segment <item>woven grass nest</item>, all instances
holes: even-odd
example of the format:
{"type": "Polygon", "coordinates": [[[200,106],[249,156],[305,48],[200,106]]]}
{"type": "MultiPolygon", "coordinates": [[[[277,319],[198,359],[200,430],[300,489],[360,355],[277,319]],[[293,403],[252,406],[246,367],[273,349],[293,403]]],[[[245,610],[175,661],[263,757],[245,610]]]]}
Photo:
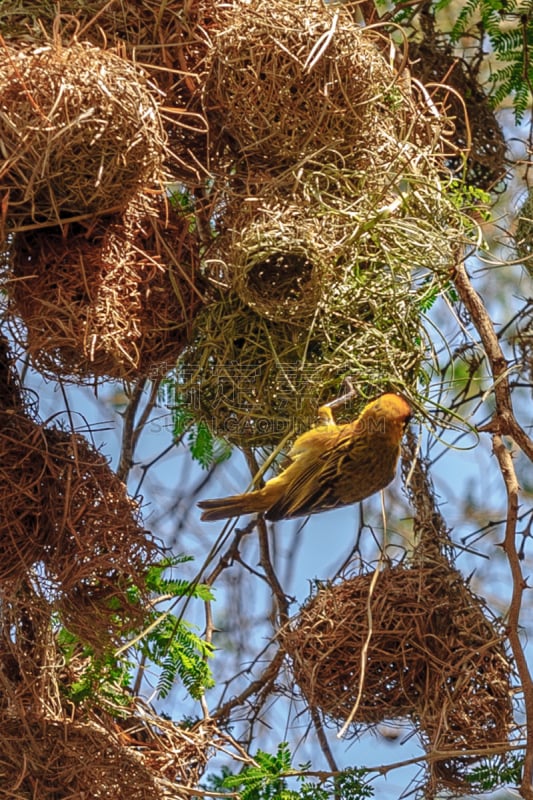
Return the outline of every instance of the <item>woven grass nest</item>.
{"type": "Polygon", "coordinates": [[[59,17],[56,0],[44,0],[34,3],[27,0],[3,0],[0,22],[0,32],[7,42],[37,46],[59,41],[66,47],[78,38],[97,47],[113,48],[123,57],[142,68],[164,99],[165,111],[163,123],[169,140],[168,165],[174,179],[194,185],[204,182],[209,170],[208,126],[204,117],[199,96],[203,60],[208,47],[208,38],[204,32],[210,27],[210,2],[174,3],[157,0],[123,0],[119,3],[106,0],[62,0],[59,17]]]}
{"type": "Polygon", "coordinates": [[[533,191],[530,190],[523,200],[516,214],[517,220],[514,235],[514,241],[516,250],[518,255],[523,261],[524,265],[531,275],[533,275],[533,191]]]}
{"type": "Polygon", "coordinates": [[[146,187],[159,186],[164,177],[163,170],[166,142],[157,103],[142,71],[116,54],[88,44],[75,43],[67,47],[55,46],[22,49],[15,54],[9,52],[0,87],[0,132],[5,158],[0,176],[9,201],[7,213],[8,225],[12,230],[28,224],[57,222],[64,218],[123,210],[134,195],[146,187]]]}
{"type": "Polygon", "coordinates": [[[0,516],[0,592],[6,596],[15,595],[35,569],[46,575],[47,600],[59,614],[65,627],[97,648],[141,625],[144,615],[140,605],[132,603],[129,592],[133,584],[142,592],[147,567],[157,559],[160,550],[141,525],[137,504],[128,497],[125,486],[110,468],[106,459],[80,435],[42,426],[33,420],[20,409],[0,410],[0,492],[4,500],[0,516]]]}
{"type": "Polygon", "coordinates": [[[506,162],[506,144],[502,129],[490,104],[490,100],[480,85],[476,75],[468,64],[456,55],[448,45],[427,39],[422,42],[409,44],[410,72],[424,84],[431,84],[430,91],[435,101],[440,101],[445,108],[445,114],[453,123],[454,130],[451,137],[458,152],[457,156],[450,155],[447,160],[448,167],[461,173],[464,166],[462,158],[466,157],[467,177],[469,183],[484,189],[491,189],[503,179],[507,171],[506,162]],[[441,86],[435,94],[435,84],[441,86]],[[447,91],[448,85],[454,91],[447,91]]]}
{"type": "Polygon", "coordinates": [[[348,9],[308,0],[287,4],[284,0],[236,0],[229,4],[221,4],[214,9],[210,35],[213,43],[206,57],[207,72],[204,87],[204,106],[213,128],[230,134],[249,161],[276,171],[327,149],[328,159],[360,156],[364,162],[366,153],[373,149],[392,153],[388,161],[398,153],[398,140],[416,139],[418,120],[424,116],[376,46],[377,32],[362,29],[352,18],[348,9]]]}
{"type": "Polygon", "coordinates": [[[316,215],[299,198],[292,201],[269,195],[260,197],[253,197],[237,205],[226,215],[224,229],[203,261],[208,273],[218,281],[230,286],[246,305],[269,320],[308,325],[316,313],[332,283],[343,274],[354,249],[351,245],[351,232],[333,215],[316,215]]]}
{"type": "Polygon", "coordinates": [[[12,797],[37,797],[41,800],[57,800],[61,798],[112,798],[119,800],[182,800],[191,796],[187,789],[195,789],[208,761],[215,732],[209,724],[199,724],[188,730],[181,729],[173,723],[153,715],[152,719],[131,716],[128,720],[102,719],[102,715],[79,721],[32,718],[26,714],[18,718],[5,714],[0,716],[3,733],[0,745],[0,761],[2,765],[2,789],[12,797]]]}
{"type": "Polygon", "coordinates": [[[409,718],[415,722],[427,750],[445,754],[432,769],[438,785],[458,786],[463,768],[473,759],[466,756],[445,758],[446,751],[478,751],[496,744],[505,748],[512,719],[510,671],[502,629],[486,615],[482,602],[467,587],[457,571],[441,559],[433,563],[419,562],[409,567],[403,565],[387,566],[377,577],[372,573],[356,575],[319,591],[279,635],[291,661],[294,678],[310,706],[319,710],[330,720],[345,722],[353,714],[354,723],[372,724],[386,720],[409,718]],[[369,638],[369,613],[372,627],[369,638]]]}
{"type": "Polygon", "coordinates": [[[232,292],[222,294],[198,315],[191,343],[180,359],[177,372],[184,400],[198,421],[204,422],[217,434],[238,445],[269,446],[289,435],[310,427],[315,421],[318,406],[342,393],[343,379],[349,375],[362,393],[359,404],[337,414],[339,421],[351,420],[368,399],[392,387],[412,391],[423,355],[423,346],[420,341],[419,310],[409,294],[409,285],[399,277],[383,271],[379,274],[364,274],[353,277],[352,282],[331,290],[327,309],[317,309],[314,318],[298,326],[291,322],[273,322],[246,305],[232,292]]]}
{"type": "Polygon", "coordinates": [[[189,339],[192,321],[203,301],[197,277],[198,252],[196,238],[189,232],[189,220],[170,211],[167,219],[165,207],[150,213],[131,205],[125,215],[101,220],[89,231],[72,225],[65,234],[56,228],[17,234],[13,248],[12,266],[5,282],[14,337],[27,351],[36,368],[53,377],[71,378],[80,381],[106,376],[117,379],[132,380],[148,374],[163,373],[171,369],[189,339]]]}

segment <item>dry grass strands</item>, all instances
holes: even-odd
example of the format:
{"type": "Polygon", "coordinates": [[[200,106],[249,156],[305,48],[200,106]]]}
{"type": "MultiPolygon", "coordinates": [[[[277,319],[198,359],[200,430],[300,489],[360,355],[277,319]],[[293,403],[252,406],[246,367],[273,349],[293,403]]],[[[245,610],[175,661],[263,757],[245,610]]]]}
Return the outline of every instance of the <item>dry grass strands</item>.
{"type": "Polygon", "coordinates": [[[199,95],[203,60],[208,46],[208,38],[204,32],[210,25],[210,2],[175,3],[158,0],[123,0],[112,2],[108,0],[62,0],[59,18],[56,0],[44,0],[34,3],[23,0],[2,0],[2,14],[0,18],[0,32],[7,41],[35,45],[49,44],[53,41],[68,45],[78,38],[95,46],[113,48],[122,56],[142,68],[164,96],[165,114],[164,125],[169,138],[168,162],[174,178],[196,185],[204,181],[209,168],[208,129],[202,110],[199,95]]]}
{"type": "MultiPolygon", "coordinates": [[[[317,708],[329,719],[344,723],[354,712],[355,723],[375,723],[385,720],[410,717],[415,723],[429,752],[479,751],[497,744],[505,748],[512,718],[510,670],[501,631],[484,613],[482,603],[465,585],[461,575],[442,560],[420,563],[408,568],[402,565],[384,568],[370,592],[374,574],[357,575],[333,586],[322,588],[279,635],[292,661],[294,677],[310,706],[317,708]]],[[[444,757],[431,767],[433,778],[439,786],[459,785],[462,770],[473,758],[444,757]]]]}
{"type": "Polygon", "coordinates": [[[51,598],[66,628],[96,648],[121,639],[126,632],[142,625],[146,612],[142,605],[131,600],[130,589],[135,585],[143,595],[147,568],[160,556],[160,549],[142,526],[138,506],[128,495],[125,486],[111,469],[105,457],[94,449],[83,436],[45,428],[47,444],[47,462],[52,470],[60,471],[60,478],[50,486],[47,496],[42,498],[49,528],[53,531],[53,544],[45,550],[43,561],[50,583],[51,598]]]}
{"type": "Polygon", "coordinates": [[[452,153],[447,157],[447,166],[461,174],[464,166],[463,159],[466,159],[467,182],[483,189],[491,189],[502,180],[506,173],[506,144],[502,129],[490,104],[489,98],[480,85],[471,67],[454,53],[450,47],[429,38],[419,43],[412,42],[409,47],[410,69],[413,75],[427,86],[435,102],[441,103],[449,120],[453,120],[454,129],[450,136],[456,154],[452,153]]]}
{"type": "Polygon", "coordinates": [[[328,149],[328,161],[335,153],[341,157],[351,157],[369,149],[397,148],[397,139],[401,139],[417,114],[413,103],[375,44],[376,32],[362,29],[340,5],[330,6],[310,0],[287,4],[284,0],[236,0],[228,4],[220,4],[214,11],[211,31],[212,47],[206,56],[207,72],[204,89],[204,107],[214,129],[229,132],[250,162],[276,170],[328,149]]]}
{"type": "Polygon", "coordinates": [[[1,410],[0,415],[0,494],[2,501],[0,508],[0,584],[7,582],[15,587],[24,580],[34,565],[42,560],[47,548],[55,544],[54,534],[48,522],[43,500],[49,493],[53,484],[59,477],[59,472],[56,468],[48,469],[46,461],[47,442],[44,430],[22,412],[1,410]]]}
{"type": "Polygon", "coordinates": [[[197,285],[197,242],[188,229],[188,220],[172,213],[167,222],[162,209],[160,217],[137,211],[131,206],[126,217],[114,217],[111,222],[98,224],[90,231],[69,231],[65,237],[57,229],[19,234],[15,240],[12,271],[6,282],[13,335],[27,351],[35,367],[48,375],[81,380],[106,376],[119,379],[131,380],[155,371],[164,372],[171,368],[188,341],[193,318],[203,300],[197,285]]]}
{"type": "Polygon", "coordinates": [[[112,471],[103,455],[94,450],[82,436],[42,427],[22,413],[0,412],[0,491],[4,499],[0,515],[0,538],[1,546],[0,587],[5,596],[15,596],[36,569],[41,575],[48,602],[58,612],[65,627],[96,648],[118,641],[126,632],[141,626],[145,613],[141,606],[131,600],[129,592],[132,586],[137,586],[142,595],[146,570],[159,556],[160,550],[141,525],[137,505],[128,497],[125,486],[112,471]]]}
{"type": "Polygon", "coordinates": [[[191,795],[186,791],[197,786],[196,780],[203,770],[209,756],[213,733],[208,726],[185,731],[163,719],[155,718],[146,724],[140,719],[130,734],[117,723],[109,719],[106,725],[97,717],[84,721],[33,719],[28,715],[16,718],[6,716],[1,720],[3,733],[0,745],[1,797],[37,797],[41,800],[56,800],[73,798],[132,800],[183,800],[191,795]]]}
{"type": "Polygon", "coordinates": [[[4,189],[9,191],[8,226],[13,229],[32,223],[51,223],[72,216],[101,214],[124,209],[133,196],[146,187],[159,186],[162,180],[166,143],[157,103],[143,73],[138,68],[113,53],[90,45],[76,43],[68,47],[52,46],[19,51],[16,55],[8,54],[6,73],[0,89],[0,137],[3,143],[5,158],[0,175],[4,189]]]}

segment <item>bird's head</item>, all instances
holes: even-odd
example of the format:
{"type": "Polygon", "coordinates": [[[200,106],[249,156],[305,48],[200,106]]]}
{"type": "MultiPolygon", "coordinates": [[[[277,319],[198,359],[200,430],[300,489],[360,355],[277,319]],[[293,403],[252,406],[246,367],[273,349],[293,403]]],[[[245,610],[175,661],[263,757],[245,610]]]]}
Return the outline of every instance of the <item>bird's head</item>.
{"type": "Polygon", "coordinates": [[[408,423],[412,417],[412,410],[409,404],[402,396],[392,393],[387,393],[382,395],[368,405],[363,412],[360,419],[365,423],[377,434],[381,433],[386,435],[390,435],[399,441],[408,423]]]}

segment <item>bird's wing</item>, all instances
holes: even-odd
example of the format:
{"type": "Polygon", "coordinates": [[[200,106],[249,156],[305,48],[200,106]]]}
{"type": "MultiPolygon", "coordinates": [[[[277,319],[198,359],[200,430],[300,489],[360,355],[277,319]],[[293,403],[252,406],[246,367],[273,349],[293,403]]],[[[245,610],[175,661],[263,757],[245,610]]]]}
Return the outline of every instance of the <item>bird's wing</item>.
{"type": "Polygon", "coordinates": [[[292,450],[288,455],[294,460],[284,473],[286,480],[285,490],[279,498],[269,509],[265,515],[266,519],[273,521],[310,514],[316,511],[335,507],[343,503],[335,494],[336,483],[342,468],[344,459],[349,452],[353,439],[353,431],[337,428],[336,430],[314,431],[314,436],[308,440],[310,447],[305,447],[306,443],[301,436],[300,446],[292,450]]]}

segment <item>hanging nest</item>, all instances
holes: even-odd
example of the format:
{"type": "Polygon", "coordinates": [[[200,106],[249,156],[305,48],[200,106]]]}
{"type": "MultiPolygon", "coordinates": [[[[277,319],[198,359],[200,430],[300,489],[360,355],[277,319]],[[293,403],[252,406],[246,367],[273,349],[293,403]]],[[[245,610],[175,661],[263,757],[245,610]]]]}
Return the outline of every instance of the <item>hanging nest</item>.
{"type": "Polygon", "coordinates": [[[337,5],[333,8],[311,0],[288,4],[283,0],[236,0],[230,4],[220,4],[214,11],[211,31],[212,47],[206,56],[207,72],[204,88],[204,105],[213,129],[230,133],[250,163],[276,171],[323,151],[328,150],[327,159],[359,158],[362,169],[371,150],[380,151],[382,162],[391,161],[399,152],[398,142],[408,135],[416,140],[417,120],[424,118],[424,110],[417,109],[408,91],[377,48],[375,30],[363,30],[352,18],[349,11],[337,5]]]}
{"type": "Polygon", "coordinates": [[[164,373],[173,367],[177,357],[188,341],[193,317],[203,302],[197,283],[198,248],[195,236],[189,230],[189,219],[171,212],[167,220],[162,206],[158,217],[131,206],[124,217],[116,216],[109,222],[102,220],[88,231],[70,226],[65,235],[58,228],[17,235],[13,249],[12,268],[6,282],[14,338],[24,347],[37,369],[53,377],[73,378],[77,381],[106,376],[117,379],[132,380],[150,373],[164,373]]]}
{"type": "Polygon", "coordinates": [[[75,645],[57,634],[57,619],[51,616],[52,608],[44,596],[38,596],[29,579],[16,593],[6,596],[1,586],[0,673],[0,723],[3,733],[0,745],[2,788],[8,797],[30,795],[45,799],[81,797],[102,798],[165,798],[181,800],[189,797],[188,789],[195,789],[206,766],[222,738],[213,722],[208,719],[182,726],[159,716],[139,699],[132,698],[122,686],[112,686],[112,677],[107,675],[108,689],[112,689],[112,701],[99,686],[82,701],[73,702],[71,698],[80,682],[91,680],[94,661],[82,644],[75,645]]]}
{"type": "Polygon", "coordinates": [[[47,470],[45,457],[46,449],[46,439],[43,429],[22,413],[12,409],[0,411],[0,495],[2,499],[0,514],[0,583],[9,582],[16,586],[30,571],[35,563],[40,562],[46,550],[54,541],[53,532],[48,524],[43,502],[54,481],[59,477],[57,472],[47,470]]]}
{"type": "Polygon", "coordinates": [[[0,761],[2,765],[2,788],[11,797],[37,797],[41,800],[55,800],[86,797],[96,800],[112,797],[118,800],[185,800],[190,796],[188,789],[197,789],[197,783],[213,750],[214,727],[201,723],[186,731],[169,721],[152,714],[152,719],[132,718],[125,722],[94,716],[87,720],[75,721],[32,718],[29,714],[15,718],[5,715],[1,722],[3,733],[0,745],[0,761]]]}
{"type": "Polygon", "coordinates": [[[177,378],[182,400],[197,420],[205,423],[217,434],[235,443],[251,446],[272,445],[287,436],[310,427],[315,421],[318,406],[341,394],[343,379],[349,376],[360,393],[360,404],[337,414],[338,421],[349,421],[370,398],[392,388],[413,391],[423,355],[418,306],[403,273],[396,275],[385,266],[377,272],[352,269],[336,287],[331,287],[313,319],[303,324],[273,322],[245,305],[232,292],[222,295],[199,314],[191,342],[178,363],[177,378]]]}
{"type": "Polygon", "coordinates": [[[46,460],[52,471],[59,472],[59,478],[50,486],[46,497],[42,498],[48,526],[52,530],[53,543],[46,548],[43,558],[56,608],[66,628],[95,647],[104,646],[110,641],[120,641],[128,630],[134,630],[144,623],[146,612],[141,603],[132,600],[131,591],[135,586],[141,595],[146,594],[145,578],[147,570],[161,555],[160,549],[142,525],[138,504],[128,496],[125,485],[111,469],[106,458],[92,447],[82,435],[45,428],[47,444],[46,460]]]}
{"type": "Polygon", "coordinates": [[[143,73],[138,68],[111,52],[86,44],[75,43],[68,47],[54,46],[20,50],[15,56],[8,54],[6,73],[0,87],[0,132],[5,158],[0,175],[4,191],[8,192],[7,224],[13,229],[33,223],[51,223],[73,216],[102,214],[124,209],[134,195],[144,188],[162,184],[166,143],[157,103],[143,73]]]}
{"type": "Polygon", "coordinates": [[[468,63],[454,54],[450,46],[435,39],[433,35],[426,34],[424,41],[409,43],[410,71],[423,84],[428,85],[428,90],[436,102],[440,96],[445,116],[453,121],[454,129],[450,136],[454,146],[455,154],[449,154],[446,162],[449,169],[462,175],[466,163],[466,182],[486,190],[494,188],[506,176],[506,144],[502,129],[491,106],[489,98],[480,85],[476,74],[468,63]]]}
{"type": "Polygon", "coordinates": [[[229,285],[246,305],[268,319],[280,322],[292,322],[302,325],[314,317],[337,272],[342,273],[349,256],[349,231],[341,229],[334,215],[322,216],[311,214],[302,201],[285,202],[279,197],[252,198],[234,210],[233,219],[228,215],[225,221],[225,231],[215,241],[214,251],[204,261],[212,277],[229,285]]]}
{"type": "Polygon", "coordinates": [[[138,628],[145,617],[141,604],[130,599],[133,586],[143,595],[147,568],[160,556],[160,550],[141,525],[137,504],[128,497],[125,486],[110,468],[106,459],[81,436],[41,426],[20,411],[0,411],[0,492],[5,501],[0,515],[1,564],[0,587],[6,596],[15,595],[35,570],[41,571],[47,590],[47,600],[59,614],[65,627],[96,648],[118,641],[128,631],[138,628]]]}
{"type": "Polygon", "coordinates": [[[533,192],[531,189],[525,198],[522,202],[516,214],[517,221],[514,234],[514,241],[516,250],[518,255],[522,260],[524,265],[533,277],[533,192]]]}
{"type": "Polygon", "coordinates": [[[43,0],[37,3],[18,0],[2,0],[2,14],[0,20],[0,31],[5,41],[28,45],[48,45],[53,41],[68,47],[78,37],[94,46],[112,48],[124,58],[141,67],[164,97],[165,115],[163,122],[169,140],[168,165],[174,179],[197,185],[204,182],[214,154],[209,152],[208,126],[202,110],[199,93],[202,80],[203,62],[208,46],[207,32],[211,23],[210,1],[187,3],[163,3],[159,0],[123,0],[111,3],[106,0],[91,0],[81,3],[77,0],[62,0],[59,16],[56,0],[43,0]]]}
{"type": "Polygon", "coordinates": [[[324,588],[304,606],[289,626],[279,633],[291,661],[294,677],[309,705],[334,721],[370,724],[408,717],[416,724],[428,752],[436,751],[444,755],[432,765],[432,776],[439,786],[457,787],[461,784],[463,771],[479,756],[467,754],[496,746],[508,747],[507,737],[512,723],[510,664],[505,650],[503,630],[487,614],[481,600],[470,591],[457,571],[442,558],[433,562],[416,560],[411,567],[400,565],[386,567],[378,574],[360,574],[324,588]],[[465,751],[465,756],[457,756],[455,751],[465,751]]]}

